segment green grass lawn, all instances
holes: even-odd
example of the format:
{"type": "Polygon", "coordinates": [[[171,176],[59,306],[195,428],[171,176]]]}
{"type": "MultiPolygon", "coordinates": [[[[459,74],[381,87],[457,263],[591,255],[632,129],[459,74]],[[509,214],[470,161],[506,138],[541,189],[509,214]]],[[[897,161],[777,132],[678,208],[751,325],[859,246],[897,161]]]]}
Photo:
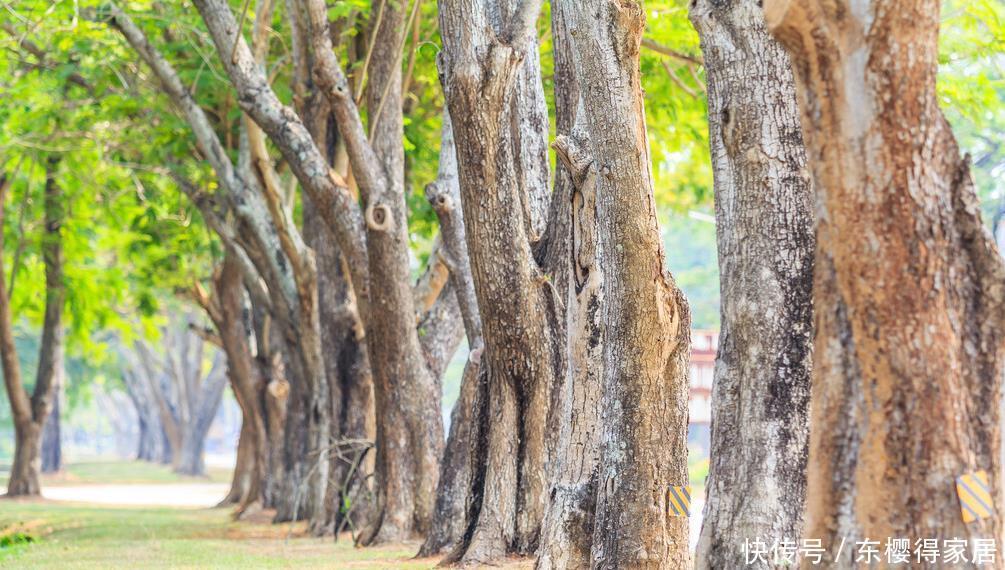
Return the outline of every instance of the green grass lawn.
{"type": "MultiPolygon", "coordinates": [[[[42,486],[101,484],[156,484],[206,482],[230,483],[231,470],[226,468],[212,467],[207,468],[207,477],[191,477],[179,475],[172,472],[170,466],[146,462],[103,459],[92,459],[67,464],[61,473],[42,476],[42,486]]],[[[0,484],[5,490],[10,467],[9,463],[0,464],[0,484]]]]}
{"type": "Polygon", "coordinates": [[[294,537],[287,538],[290,525],[271,525],[264,522],[232,522],[227,509],[200,510],[133,508],[111,508],[37,501],[0,500],[0,537],[20,533],[32,537],[32,542],[0,547],[0,568],[251,568],[288,568],[292,567],[381,569],[390,568],[417,569],[434,567],[435,560],[410,560],[419,545],[356,549],[346,539],[335,544],[332,539],[317,539],[300,536],[300,527],[294,537]]]}

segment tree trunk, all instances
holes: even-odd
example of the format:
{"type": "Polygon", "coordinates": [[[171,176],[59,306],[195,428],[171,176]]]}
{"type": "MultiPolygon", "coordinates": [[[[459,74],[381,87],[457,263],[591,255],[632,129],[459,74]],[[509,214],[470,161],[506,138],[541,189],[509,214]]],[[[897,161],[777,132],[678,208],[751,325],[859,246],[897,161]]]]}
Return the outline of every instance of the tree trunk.
{"type": "Polygon", "coordinates": [[[243,499],[253,493],[260,493],[263,475],[257,471],[258,460],[253,445],[251,432],[254,419],[248,416],[242,406],[242,422],[237,444],[235,464],[231,479],[231,485],[226,496],[218,503],[217,507],[241,505],[243,499]],[[254,486],[256,491],[251,491],[254,486]]]}
{"type": "Polygon", "coordinates": [[[253,304],[252,318],[255,334],[256,346],[255,361],[266,389],[260,392],[259,402],[265,418],[265,431],[267,444],[266,483],[263,490],[264,508],[277,508],[280,500],[284,474],[281,461],[288,402],[290,389],[281,364],[280,354],[274,349],[271,319],[266,310],[253,304]]]}
{"type": "MultiPolygon", "coordinates": [[[[355,292],[368,304],[364,314],[369,360],[372,368],[376,412],[380,418],[376,432],[377,515],[359,539],[361,544],[398,542],[428,530],[432,516],[443,441],[439,378],[433,375],[424,357],[415,320],[415,307],[411,287],[408,222],[404,185],[404,159],[400,53],[405,6],[394,2],[381,5],[381,16],[369,32],[374,39],[366,92],[368,127],[365,131],[338,62],[333,56],[326,13],[323,2],[311,2],[308,7],[316,77],[334,112],[365,207],[368,272],[373,285],[368,292],[356,287],[355,292]]],[[[352,275],[355,284],[360,275],[352,275]]]]}
{"type": "Polygon", "coordinates": [[[205,432],[199,433],[197,426],[189,425],[184,430],[184,434],[182,440],[182,446],[178,455],[178,460],[174,469],[176,473],[189,476],[205,476],[204,450],[205,432]]]}
{"type": "Polygon", "coordinates": [[[7,496],[37,496],[41,494],[40,475],[41,455],[41,440],[40,427],[33,422],[21,426],[15,425],[15,452],[8,482],[7,496]]]}
{"type": "Polygon", "coordinates": [[[550,501],[544,521],[536,568],[540,570],[590,567],[597,488],[596,484],[600,422],[597,414],[603,379],[602,341],[603,329],[599,322],[602,278],[597,263],[596,185],[588,170],[590,159],[582,153],[588,137],[575,67],[568,5],[556,1],[551,8],[555,69],[555,89],[557,139],[553,145],[558,156],[552,219],[550,224],[547,248],[548,263],[561,269],[554,271],[556,287],[566,295],[566,349],[568,361],[565,373],[553,396],[552,430],[558,433],[553,449],[550,473],[550,501]]]}
{"type": "MultiPolygon", "coordinates": [[[[569,161],[582,166],[572,174],[580,193],[589,183],[595,184],[597,227],[595,263],[602,277],[600,319],[606,326],[602,345],[601,446],[598,470],[596,512],[593,527],[592,566],[598,568],[682,568],[690,564],[687,517],[675,516],[669,506],[673,488],[688,485],[686,444],[690,313],[686,301],[666,270],[655,206],[639,69],[639,52],[645,21],[641,5],[634,1],[590,0],[582,3],[566,0],[575,66],[580,85],[592,87],[581,92],[588,143],[582,160],[569,161]]],[[[589,212],[589,192],[585,192],[578,212],[589,212]]],[[[591,252],[578,249],[577,261],[591,252]]],[[[573,158],[581,152],[566,151],[562,153],[573,158]]]]}
{"type": "MultiPolygon", "coordinates": [[[[596,177],[591,165],[592,159],[582,150],[588,142],[581,106],[577,128],[573,133],[560,134],[554,146],[564,166],[563,174],[572,190],[570,230],[572,239],[566,262],[571,280],[566,301],[568,367],[560,391],[556,394],[558,437],[555,447],[549,509],[544,524],[544,534],[537,563],[538,570],[589,567],[598,487],[597,481],[602,421],[595,415],[600,405],[604,375],[603,351],[605,331],[601,321],[603,302],[603,279],[598,262],[603,256],[597,237],[596,177]]],[[[562,18],[567,7],[557,2],[552,17],[562,18]]]]}
{"type": "Polygon", "coordinates": [[[260,369],[254,358],[250,345],[251,337],[249,308],[246,304],[241,269],[233,255],[228,253],[214,281],[214,287],[218,310],[215,317],[216,326],[227,360],[227,372],[234,395],[242,411],[242,425],[238,449],[238,459],[229,500],[238,505],[238,514],[253,504],[263,505],[266,486],[268,446],[264,414],[261,403],[265,386],[260,369]]]}
{"type": "Polygon", "coordinates": [[[487,376],[481,365],[484,348],[484,340],[466,241],[466,229],[460,207],[461,203],[454,136],[449,114],[445,112],[443,121],[438,175],[436,180],[427,186],[425,194],[437,215],[441,230],[442,252],[449,270],[450,285],[455,291],[468,339],[469,356],[462,375],[460,393],[451,415],[450,430],[441,465],[433,521],[418,555],[424,557],[433,556],[458,547],[464,539],[470,516],[476,516],[481,497],[480,492],[473,491],[478,470],[477,460],[486,435],[487,376]]]}
{"type": "MultiPolygon", "coordinates": [[[[15,428],[15,455],[8,482],[8,496],[40,495],[41,435],[46,421],[51,412],[58,370],[58,364],[62,363],[63,341],[62,315],[65,296],[63,277],[61,229],[64,216],[62,191],[55,178],[61,159],[60,155],[50,155],[46,162],[46,180],[44,196],[44,211],[45,231],[42,241],[42,250],[45,269],[45,309],[35,386],[30,399],[24,388],[13,335],[13,318],[2,259],[0,255],[0,354],[7,397],[11,405],[15,428]]],[[[0,212],[9,186],[3,179],[0,183],[0,212]]],[[[3,251],[3,239],[0,235],[0,251],[3,251]]],[[[3,218],[0,213],[0,230],[3,218]]]]}
{"type": "Polygon", "coordinates": [[[805,494],[809,428],[808,423],[812,344],[812,295],[814,235],[810,187],[793,80],[787,55],[766,30],[760,5],[754,0],[698,1],[691,4],[691,19],[700,36],[707,76],[710,136],[715,184],[716,219],[721,287],[721,328],[712,397],[711,461],[697,561],[697,568],[776,567],[772,561],[750,564],[742,545],[763,540],[767,545],[800,539],[805,494]]]}
{"type": "Polygon", "coordinates": [[[444,39],[441,74],[456,141],[461,195],[468,248],[485,340],[485,352],[481,360],[488,382],[487,435],[479,450],[473,495],[481,495],[479,509],[472,515],[464,541],[450,557],[469,563],[488,563],[511,553],[531,553],[536,547],[546,499],[546,430],[551,387],[561,372],[560,298],[534,257],[533,244],[540,239],[544,213],[538,210],[547,203],[547,176],[539,150],[546,132],[539,120],[538,95],[541,89],[535,23],[541,5],[536,2],[507,2],[497,10],[482,2],[471,4],[447,1],[440,3],[440,23],[444,39]]]}
{"type": "MultiPolygon", "coordinates": [[[[818,219],[814,303],[817,310],[805,535],[821,539],[833,558],[840,544],[885,537],[920,537],[931,539],[998,540],[1002,535],[1001,379],[1005,362],[1003,316],[1005,268],[991,236],[982,223],[969,168],[938,105],[935,88],[940,3],[935,0],[882,0],[820,3],[801,0],[768,0],[764,6],[768,25],[791,56],[814,181],[818,219]],[[955,478],[980,471],[987,473],[994,516],[965,525],[955,478]]],[[[856,550],[848,547],[834,565],[852,566],[856,550]]]]}
{"type": "Polygon", "coordinates": [[[63,466],[62,458],[60,412],[62,397],[57,389],[52,410],[43,430],[41,448],[41,473],[55,473],[61,471],[63,466]]]}

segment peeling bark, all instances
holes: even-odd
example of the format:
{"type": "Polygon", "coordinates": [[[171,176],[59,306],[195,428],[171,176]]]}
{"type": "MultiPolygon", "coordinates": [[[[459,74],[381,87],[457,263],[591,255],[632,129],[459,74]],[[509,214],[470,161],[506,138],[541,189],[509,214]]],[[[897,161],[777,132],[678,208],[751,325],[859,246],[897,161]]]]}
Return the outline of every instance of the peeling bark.
{"type": "MultiPolygon", "coordinates": [[[[990,233],[983,227],[969,168],[938,105],[935,88],[940,3],[934,0],[883,0],[819,3],[800,0],[768,0],[764,6],[769,27],[791,56],[816,192],[818,231],[814,299],[817,308],[805,535],[820,539],[834,557],[839,543],[882,537],[946,539],[1001,539],[1001,515],[964,525],[954,478],[980,469],[988,472],[995,512],[1005,508],[1002,491],[1001,382],[1005,361],[1003,317],[1005,268],[990,233]]],[[[835,565],[852,566],[854,551],[846,549],[835,565]]]]}
{"type": "Polygon", "coordinates": [[[789,58],[780,45],[768,34],[760,5],[753,0],[714,1],[698,0],[691,4],[691,19],[700,36],[708,83],[709,124],[715,186],[716,222],[721,285],[721,327],[712,398],[711,462],[701,536],[697,551],[697,568],[774,567],[773,562],[749,564],[742,547],[748,541],[778,542],[801,537],[808,450],[809,387],[812,364],[812,297],[814,234],[811,204],[812,197],[789,58]]]}

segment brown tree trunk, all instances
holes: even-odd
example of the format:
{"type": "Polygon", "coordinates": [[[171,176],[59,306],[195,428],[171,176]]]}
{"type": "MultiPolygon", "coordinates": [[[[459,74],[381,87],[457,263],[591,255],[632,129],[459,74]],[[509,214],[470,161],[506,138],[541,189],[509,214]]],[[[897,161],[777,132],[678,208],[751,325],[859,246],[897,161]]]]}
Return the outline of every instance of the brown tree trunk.
{"type": "Polygon", "coordinates": [[[250,432],[253,421],[244,411],[242,405],[242,422],[237,443],[235,464],[231,479],[231,484],[227,494],[217,505],[217,507],[240,505],[242,498],[250,494],[252,486],[258,484],[254,482],[256,475],[256,459],[255,454],[251,448],[251,436],[250,432]]]}
{"type": "MultiPolygon", "coordinates": [[[[574,251],[578,265],[590,266],[590,253],[602,278],[599,320],[606,326],[603,337],[600,447],[591,566],[597,568],[682,568],[690,564],[687,517],[673,515],[669,500],[674,488],[688,485],[686,448],[690,311],[684,298],[666,269],[656,213],[639,69],[639,52],[645,21],[641,5],[634,1],[589,0],[563,3],[569,19],[577,79],[582,87],[583,119],[587,139],[584,150],[565,149],[580,198],[573,208],[580,215],[590,212],[590,183],[594,185],[597,225],[595,254],[584,239],[574,251]]],[[[584,278],[581,267],[574,279],[584,278]]]]}
{"type": "Polygon", "coordinates": [[[787,55],[768,33],[757,0],[697,1],[691,4],[691,19],[700,36],[706,70],[721,287],[721,328],[712,397],[711,463],[697,561],[697,568],[776,567],[772,560],[750,562],[743,550],[744,544],[760,541],[771,544],[800,539],[805,492],[809,429],[808,423],[812,344],[812,294],[814,235],[810,187],[793,80],[787,55]]]}
{"type": "MultiPolygon", "coordinates": [[[[368,126],[364,128],[350,89],[332,50],[324,2],[307,2],[315,70],[321,91],[331,104],[365,208],[368,273],[372,283],[363,313],[377,409],[377,515],[359,540],[363,544],[400,541],[430,528],[443,443],[443,426],[438,404],[440,397],[439,379],[427,364],[415,323],[416,313],[410,279],[408,221],[404,190],[404,155],[400,56],[405,6],[390,2],[381,5],[381,16],[370,33],[374,39],[366,93],[368,126]]],[[[357,287],[355,292],[362,297],[367,292],[357,287]]]]}
{"type": "Polygon", "coordinates": [[[266,489],[268,445],[262,401],[265,384],[251,349],[250,319],[241,270],[234,256],[228,252],[214,281],[216,303],[211,315],[215,323],[222,346],[227,356],[227,371],[233,393],[242,411],[242,425],[238,449],[238,459],[230,497],[237,506],[239,515],[256,503],[260,508],[264,502],[264,493],[266,489]]]}
{"type": "MultiPolygon", "coordinates": [[[[991,236],[982,224],[969,168],[938,105],[935,84],[938,60],[939,1],[933,0],[881,0],[821,3],[801,0],[769,0],[764,4],[767,23],[792,58],[816,195],[818,223],[814,301],[817,310],[805,535],[820,539],[832,559],[841,543],[888,537],[968,540],[1001,539],[1003,502],[1001,416],[1005,331],[1003,317],[1005,268],[991,236]],[[964,524],[955,478],[979,471],[986,471],[995,516],[964,524]]],[[[834,565],[852,566],[855,549],[846,548],[834,565]]]]}
{"type": "MultiPolygon", "coordinates": [[[[6,284],[3,264],[0,258],[0,354],[7,397],[11,405],[15,428],[15,453],[8,484],[7,496],[40,495],[41,437],[45,423],[51,412],[58,366],[62,362],[63,342],[62,314],[65,297],[63,277],[61,230],[64,215],[62,191],[55,178],[62,157],[50,154],[46,162],[46,180],[44,196],[44,211],[45,232],[42,239],[42,249],[45,268],[45,309],[35,386],[30,399],[24,388],[13,335],[13,318],[6,284]]],[[[4,203],[9,186],[8,180],[0,180],[0,207],[4,203]]],[[[0,252],[3,248],[3,239],[0,235],[0,252]]],[[[0,229],[3,219],[0,213],[0,229]]]]}
{"type": "Polygon", "coordinates": [[[444,42],[441,73],[456,140],[460,185],[468,248],[485,340],[485,350],[481,362],[488,380],[487,429],[484,445],[479,445],[474,494],[482,496],[477,511],[473,513],[463,542],[450,558],[472,563],[490,562],[512,552],[531,553],[536,547],[546,499],[546,433],[550,393],[555,378],[561,374],[560,296],[535,259],[533,245],[541,238],[548,192],[546,170],[538,150],[544,137],[538,104],[541,89],[535,25],[540,6],[538,2],[506,2],[497,10],[484,3],[441,2],[440,21],[444,42]]]}

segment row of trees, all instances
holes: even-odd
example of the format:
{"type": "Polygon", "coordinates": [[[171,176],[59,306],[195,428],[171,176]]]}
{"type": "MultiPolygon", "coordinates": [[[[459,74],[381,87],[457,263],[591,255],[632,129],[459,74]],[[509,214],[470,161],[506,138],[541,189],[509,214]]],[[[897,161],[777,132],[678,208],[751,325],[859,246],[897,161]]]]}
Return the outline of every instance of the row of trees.
{"type": "MultiPolygon", "coordinates": [[[[672,488],[687,485],[687,399],[690,316],[685,297],[665,268],[640,65],[644,45],[705,70],[721,276],[722,329],[713,400],[712,464],[697,564],[709,568],[741,566],[744,539],[821,538],[825,547],[870,537],[1000,537],[999,519],[965,527],[960,518],[953,478],[982,468],[989,473],[997,507],[1003,508],[999,457],[1002,362],[1002,261],[981,221],[970,173],[938,106],[935,84],[939,3],[933,0],[875,0],[850,4],[784,0],[692,1],[689,16],[701,39],[702,59],[646,40],[644,6],[633,0],[554,0],[549,4],[551,73],[546,79],[538,27],[542,1],[439,1],[434,11],[442,47],[435,59],[444,102],[414,74],[425,4],[379,1],[370,6],[309,0],[231,5],[225,0],[193,0],[215,58],[173,49],[181,30],[110,2],[82,16],[118,32],[144,66],[131,69],[131,80],[156,85],[191,135],[193,161],[170,155],[147,170],[180,188],[220,245],[212,280],[177,288],[208,314],[244,419],[231,500],[239,514],[254,506],[276,508],[276,521],[306,519],[318,535],[351,526],[362,545],[426,537],[420,552],[466,563],[489,563],[511,554],[537,555],[539,568],[681,568],[689,565],[688,522],[670,509],[672,488]],[[425,196],[438,223],[439,234],[417,278],[411,253],[416,213],[408,191],[418,177],[406,134],[407,120],[431,109],[442,117],[437,171],[427,173],[425,196]],[[471,349],[447,437],[438,408],[443,371],[465,335],[471,349]],[[224,91],[200,96],[190,85],[193,58],[218,76],[224,91]],[[549,164],[549,107],[554,107],[556,167],[549,164]]],[[[0,301],[4,374],[19,428],[10,494],[37,494],[37,433],[49,411],[53,382],[41,378],[30,401],[9,361],[11,311],[0,301]]],[[[185,449],[181,418],[161,406],[160,420],[185,449]]],[[[54,270],[47,297],[59,304],[58,256],[45,257],[54,270]]],[[[183,349],[181,387],[198,385],[183,349]]],[[[180,398],[179,411],[203,401],[180,398]]]]}

